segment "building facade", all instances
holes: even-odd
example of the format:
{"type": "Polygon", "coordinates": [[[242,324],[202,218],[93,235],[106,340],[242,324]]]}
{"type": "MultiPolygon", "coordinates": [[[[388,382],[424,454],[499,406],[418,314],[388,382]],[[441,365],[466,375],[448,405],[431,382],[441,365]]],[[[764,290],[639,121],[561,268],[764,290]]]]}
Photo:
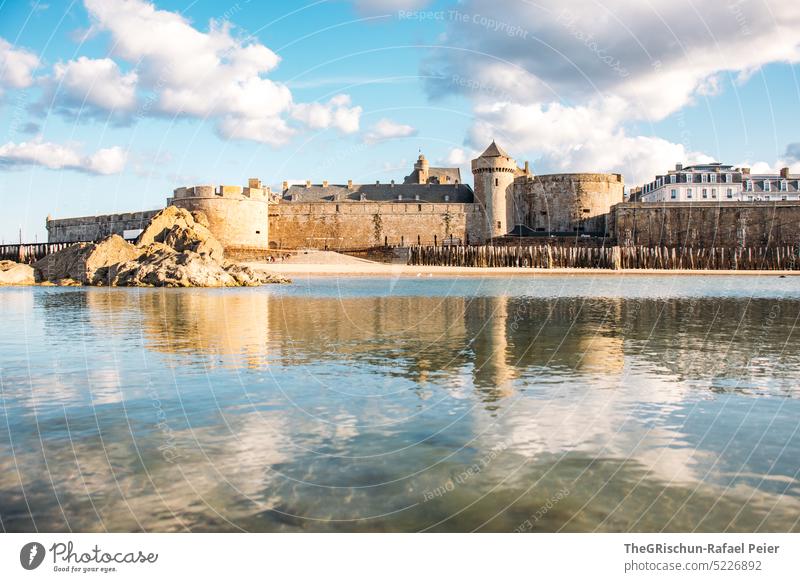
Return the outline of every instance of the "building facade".
{"type": "Polygon", "coordinates": [[[779,174],[751,174],[749,168],[736,168],[718,163],[684,166],[680,164],[665,174],[656,176],[654,180],[642,186],[635,201],[632,196],[630,201],[653,202],[747,202],[800,200],[800,176],[789,174],[789,168],[783,168],[779,174]]]}

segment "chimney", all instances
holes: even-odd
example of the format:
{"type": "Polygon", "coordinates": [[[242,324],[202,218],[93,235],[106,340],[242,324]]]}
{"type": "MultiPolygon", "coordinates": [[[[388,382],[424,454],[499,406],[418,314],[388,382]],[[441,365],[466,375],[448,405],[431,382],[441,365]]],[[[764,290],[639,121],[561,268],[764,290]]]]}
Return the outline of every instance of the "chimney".
{"type": "Polygon", "coordinates": [[[327,180],[323,180],[322,184],[323,188],[327,188],[329,183],[327,180]]]}
{"type": "Polygon", "coordinates": [[[310,180],[306,180],[305,186],[306,188],[310,188],[311,184],[311,182],[310,180]]]}
{"type": "Polygon", "coordinates": [[[675,168],[675,170],[679,172],[682,171],[683,167],[682,163],[676,163],[675,168]]]}
{"type": "Polygon", "coordinates": [[[395,183],[394,179],[392,179],[391,182],[391,186],[394,187],[395,183]]]}
{"type": "Polygon", "coordinates": [[[348,191],[353,189],[353,183],[352,179],[348,179],[347,184],[348,191]]]}
{"type": "Polygon", "coordinates": [[[527,161],[525,161],[524,166],[524,172],[526,175],[530,173],[529,168],[529,162],[527,161]]]}
{"type": "Polygon", "coordinates": [[[249,179],[248,180],[248,187],[253,189],[257,188],[261,188],[261,183],[260,179],[256,178],[251,178],[249,179]]]}
{"type": "Polygon", "coordinates": [[[282,184],[282,191],[284,191],[288,190],[288,181],[283,181],[282,184]]]}
{"type": "Polygon", "coordinates": [[[742,174],[746,174],[749,175],[750,173],[750,168],[748,167],[742,167],[741,170],[742,174]]]}
{"type": "Polygon", "coordinates": [[[380,181],[378,180],[376,180],[375,184],[377,185],[375,186],[380,185],[380,181]]]}
{"type": "Polygon", "coordinates": [[[784,167],[780,169],[780,174],[781,178],[787,179],[789,176],[789,169],[788,167],[784,167]]]}

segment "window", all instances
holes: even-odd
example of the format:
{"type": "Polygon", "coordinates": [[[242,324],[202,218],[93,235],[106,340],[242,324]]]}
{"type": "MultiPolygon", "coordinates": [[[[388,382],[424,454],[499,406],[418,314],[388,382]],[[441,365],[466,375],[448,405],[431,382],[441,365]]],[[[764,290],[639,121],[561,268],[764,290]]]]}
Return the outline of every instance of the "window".
{"type": "MultiPolygon", "coordinates": [[[[745,190],[748,191],[752,191],[752,181],[750,180],[746,180],[745,183],[745,190]]],[[[752,197],[749,197],[749,199],[752,199],[752,197]]]]}
{"type": "Polygon", "coordinates": [[[770,191],[770,181],[768,180],[764,180],[763,183],[763,190],[766,192],[770,191]]]}
{"type": "Polygon", "coordinates": [[[782,195],[781,198],[782,201],[785,201],[789,198],[785,195],[782,195]]]}
{"type": "Polygon", "coordinates": [[[583,212],[584,214],[588,214],[592,211],[588,208],[583,208],[583,212]]]}
{"type": "Polygon", "coordinates": [[[499,179],[497,178],[495,178],[495,186],[499,186],[499,179]]]}
{"type": "Polygon", "coordinates": [[[715,174],[710,174],[710,182],[712,183],[716,183],[717,181],[717,175],[715,174]]]}
{"type": "Polygon", "coordinates": [[[677,199],[677,189],[671,189],[671,199],[677,199]]]}
{"type": "Polygon", "coordinates": [[[730,183],[732,180],[732,176],[730,173],[726,173],[728,174],[725,174],[725,181],[726,183],[730,183]]]}
{"type": "Polygon", "coordinates": [[[693,182],[692,178],[692,174],[687,174],[686,173],[685,178],[686,183],[691,183],[693,182]]]}
{"type": "Polygon", "coordinates": [[[750,194],[747,198],[748,201],[753,201],[753,196],[751,195],[750,194]]]}
{"type": "Polygon", "coordinates": [[[702,198],[707,199],[708,197],[708,190],[705,188],[703,188],[702,191],[702,198]]]}
{"type": "Polygon", "coordinates": [[[499,229],[503,228],[502,227],[501,221],[497,221],[497,228],[499,229]]]}
{"type": "Polygon", "coordinates": [[[691,199],[692,197],[692,188],[687,188],[687,199],[691,199]]]}
{"type": "Polygon", "coordinates": [[[727,191],[727,198],[732,199],[733,197],[733,190],[732,188],[728,188],[727,191]]]}
{"type": "Polygon", "coordinates": [[[706,183],[708,180],[708,175],[706,174],[702,174],[701,177],[701,181],[702,183],[706,183]]]}
{"type": "Polygon", "coordinates": [[[783,191],[787,191],[788,187],[787,181],[785,180],[781,180],[780,185],[780,190],[783,191]]]}
{"type": "Polygon", "coordinates": [[[717,189],[712,187],[711,194],[712,199],[716,199],[717,197],[717,189]]]}
{"type": "Polygon", "coordinates": [[[670,176],[670,183],[676,183],[676,174],[675,176],[674,174],[670,176]]]}

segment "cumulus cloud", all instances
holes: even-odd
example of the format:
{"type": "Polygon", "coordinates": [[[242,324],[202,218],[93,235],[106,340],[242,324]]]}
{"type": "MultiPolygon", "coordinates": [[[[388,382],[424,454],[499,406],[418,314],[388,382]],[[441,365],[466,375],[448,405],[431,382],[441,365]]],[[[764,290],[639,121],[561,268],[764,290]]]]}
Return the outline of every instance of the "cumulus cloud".
{"type": "Polygon", "coordinates": [[[432,98],[455,93],[472,99],[476,119],[467,143],[478,148],[490,137],[501,138],[508,149],[537,156],[545,167],[581,164],[597,171],[624,171],[629,182],[641,181],[679,161],[705,157],[683,145],[629,134],[625,127],[631,122],[655,122],[698,100],[721,92],[727,81],[742,79],[768,62],[800,62],[800,42],[795,32],[800,24],[800,6],[789,0],[770,1],[769,11],[757,3],[735,2],[704,5],[703,14],[697,13],[690,0],[658,0],[637,4],[619,0],[590,4],[577,0],[549,2],[534,10],[527,3],[509,3],[498,13],[495,0],[466,0],[458,5],[459,18],[450,18],[442,45],[466,50],[434,50],[422,67],[432,98]],[[608,153],[618,147],[616,161],[608,153]],[[642,146],[652,147],[652,152],[640,152],[642,146]]]}
{"type": "Polygon", "coordinates": [[[84,157],[75,147],[37,140],[18,143],[8,142],[0,147],[0,166],[10,167],[39,166],[51,169],[69,169],[93,174],[104,175],[116,174],[123,170],[126,162],[126,153],[121,147],[114,147],[102,149],[84,157]]]}
{"type": "Polygon", "coordinates": [[[137,74],[133,71],[123,74],[116,62],[109,58],[97,59],[90,59],[85,56],[78,59],[56,64],[53,69],[53,77],[47,81],[43,105],[53,106],[61,112],[75,116],[80,114],[93,115],[104,112],[108,112],[126,116],[134,110],[137,102],[136,96],[137,74]]]}
{"type": "Polygon", "coordinates": [[[412,126],[395,122],[387,118],[382,118],[364,134],[364,141],[367,143],[374,143],[391,139],[413,136],[417,134],[417,130],[412,126]]]}
{"type": "Polygon", "coordinates": [[[250,140],[276,145],[284,143],[297,131],[288,121],[303,123],[312,128],[331,127],[346,133],[357,131],[361,108],[349,106],[348,96],[338,96],[325,104],[295,104],[288,86],[265,77],[279,65],[280,57],[271,50],[253,39],[238,36],[229,22],[211,20],[207,33],[194,28],[181,14],[157,9],[152,3],[142,0],[84,0],[92,22],[91,30],[111,35],[111,57],[136,65],[136,71],[123,75],[112,59],[78,59],[55,71],[56,77],[80,79],[94,68],[103,78],[82,92],[77,84],[65,86],[66,100],[71,103],[81,98],[100,108],[130,113],[135,104],[137,86],[151,95],[152,102],[141,108],[141,114],[193,117],[212,120],[219,135],[225,138],[250,140]]]}
{"type": "Polygon", "coordinates": [[[39,58],[31,52],[24,49],[14,47],[6,40],[0,37],[0,95],[2,95],[4,88],[25,88],[29,86],[33,83],[33,73],[40,64],[39,58]]]}
{"type": "Polygon", "coordinates": [[[317,103],[298,104],[293,106],[291,113],[292,117],[302,122],[311,129],[325,129],[333,127],[346,134],[358,132],[360,123],[361,107],[351,107],[351,101],[349,95],[341,94],[335,96],[325,104],[317,103]]]}

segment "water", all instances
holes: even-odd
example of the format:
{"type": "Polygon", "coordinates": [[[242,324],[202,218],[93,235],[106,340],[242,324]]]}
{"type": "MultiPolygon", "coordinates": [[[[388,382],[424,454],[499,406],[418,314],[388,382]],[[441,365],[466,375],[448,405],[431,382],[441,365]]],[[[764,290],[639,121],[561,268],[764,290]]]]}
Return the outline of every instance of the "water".
{"type": "Polygon", "coordinates": [[[0,526],[12,531],[800,531],[800,359],[796,327],[800,313],[800,279],[769,277],[615,277],[605,275],[512,279],[301,279],[291,286],[220,290],[148,290],[61,288],[0,289],[0,526]]]}

